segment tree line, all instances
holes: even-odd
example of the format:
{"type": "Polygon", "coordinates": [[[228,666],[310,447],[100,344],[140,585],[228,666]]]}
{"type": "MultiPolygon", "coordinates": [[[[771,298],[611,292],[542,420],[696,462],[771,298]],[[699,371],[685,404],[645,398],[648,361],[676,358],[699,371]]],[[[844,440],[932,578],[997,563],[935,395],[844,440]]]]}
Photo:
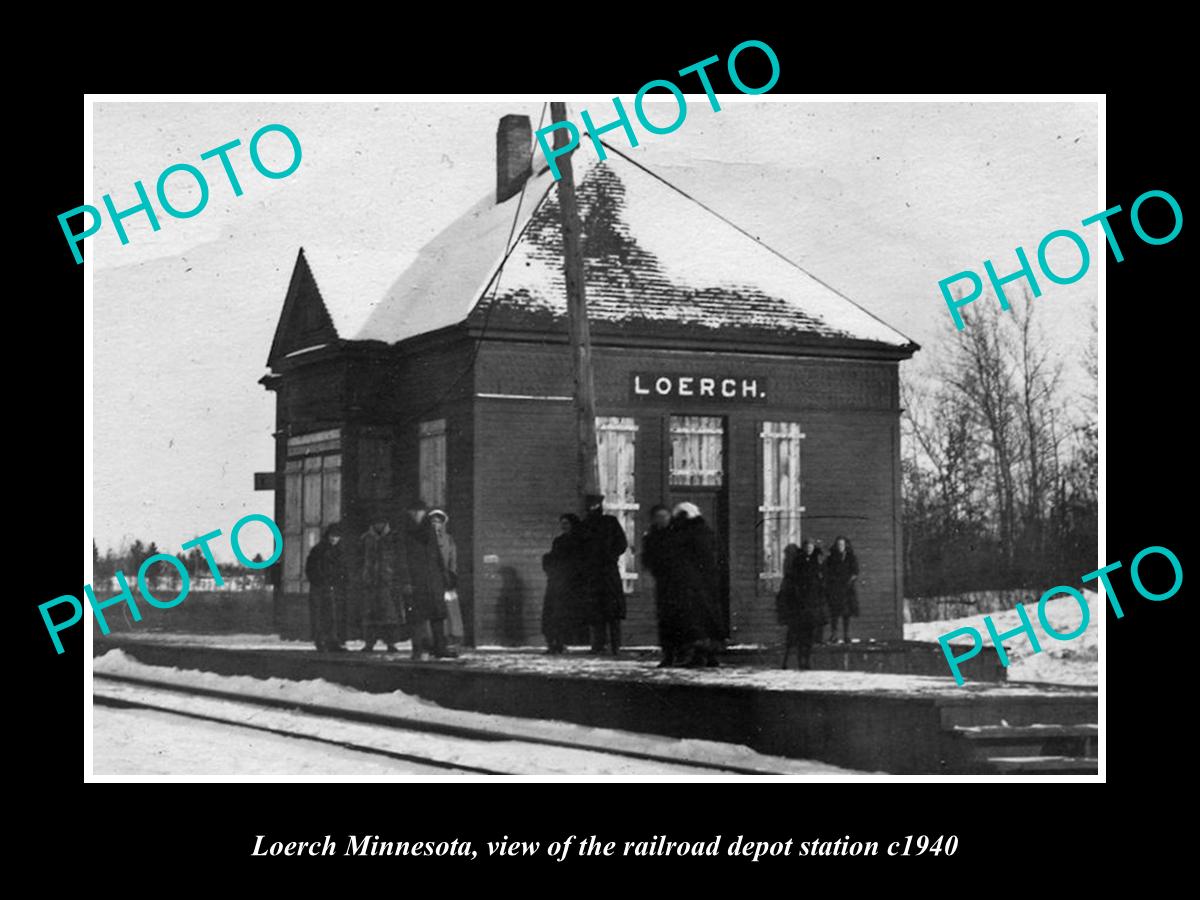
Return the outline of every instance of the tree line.
{"type": "MultiPolygon", "coordinates": [[[[95,582],[102,583],[113,577],[116,571],[122,571],[131,583],[145,560],[162,552],[154,541],[146,542],[136,539],[117,550],[109,548],[102,554],[93,539],[93,578],[95,582]]],[[[200,547],[193,547],[188,551],[175,554],[188,573],[190,579],[211,576],[212,572],[200,547]]],[[[255,570],[237,562],[217,562],[217,568],[225,578],[247,575],[265,578],[263,570],[255,570]]],[[[153,577],[170,581],[179,581],[178,570],[166,562],[160,562],[148,570],[153,577]]],[[[261,553],[254,555],[253,562],[262,562],[263,558],[261,553]]]]}
{"type": "Polygon", "coordinates": [[[1097,404],[1098,364],[1093,317],[1088,347],[1080,361],[1092,387],[1073,397],[1063,384],[1067,361],[1050,350],[1036,314],[1036,304],[1027,292],[1006,312],[996,303],[978,303],[963,331],[919,362],[908,363],[901,382],[904,557],[907,596],[933,596],[973,590],[1046,587],[1077,582],[1080,575],[1095,568],[1098,518],[1098,433],[1097,404]]]}

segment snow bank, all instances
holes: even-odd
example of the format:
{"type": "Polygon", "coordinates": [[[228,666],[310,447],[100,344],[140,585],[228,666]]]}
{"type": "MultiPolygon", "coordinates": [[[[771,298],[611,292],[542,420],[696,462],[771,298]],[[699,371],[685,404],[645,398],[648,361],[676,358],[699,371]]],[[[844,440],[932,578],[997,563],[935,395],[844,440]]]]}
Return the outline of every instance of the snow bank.
{"type": "MultiPolygon", "coordinates": [[[[1007,672],[1010,682],[1037,682],[1078,685],[1098,685],[1098,621],[1104,610],[1095,591],[1082,590],[1088,602],[1090,625],[1082,635],[1068,641],[1059,641],[1044,636],[1036,615],[1037,597],[1027,600],[1024,606],[1039,633],[1042,652],[1034,654],[1026,638],[1006,641],[1005,646],[1011,662],[1007,672]]],[[[986,637],[982,614],[942,621],[910,623],[905,625],[905,639],[936,642],[939,636],[955,629],[973,627],[986,637]]],[[[1069,633],[1077,629],[1081,621],[1081,610],[1075,598],[1065,595],[1050,600],[1046,605],[1047,618],[1054,629],[1061,633],[1069,633]]],[[[1015,609],[989,613],[997,629],[1001,633],[1020,627],[1021,622],[1015,609]]],[[[973,641],[969,635],[952,638],[951,645],[969,645],[973,641]]],[[[983,653],[995,653],[989,643],[983,653]]]]}

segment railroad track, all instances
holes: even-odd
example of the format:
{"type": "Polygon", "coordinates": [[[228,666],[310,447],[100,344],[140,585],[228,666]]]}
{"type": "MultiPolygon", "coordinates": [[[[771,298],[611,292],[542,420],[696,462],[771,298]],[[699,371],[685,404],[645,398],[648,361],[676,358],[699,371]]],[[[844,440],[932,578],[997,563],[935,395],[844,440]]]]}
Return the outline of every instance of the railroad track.
{"type": "Polygon", "coordinates": [[[146,710],[274,734],[306,741],[330,745],[367,754],[434,767],[477,774],[502,775],[511,773],[439,760],[429,756],[392,751],[350,741],[335,740],[297,731],[179,709],[174,707],[125,698],[110,697],[97,693],[93,697],[93,702],[102,706],[119,709],[135,709],[146,710]]]}
{"type": "Polygon", "coordinates": [[[697,774],[710,773],[762,775],[783,774],[766,769],[697,760],[611,746],[584,740],[570,740],[536,736],[495,727],[477,727],[345,708],[137,677],[96,672],[93,703],[114,708],[143,709],[271,733],[277,735],[336,746],[355,751],[450,770],[489,775],[524,774],[455,762],[426,755],[398,751],[349,740],[342,740],[212,712],[185,709],[127,692],[105,694],[100,686],[105,682],[117,685],[305,714],[311,716],[481,743],[507,742],[565,749],[697,770],[697,774]]]}

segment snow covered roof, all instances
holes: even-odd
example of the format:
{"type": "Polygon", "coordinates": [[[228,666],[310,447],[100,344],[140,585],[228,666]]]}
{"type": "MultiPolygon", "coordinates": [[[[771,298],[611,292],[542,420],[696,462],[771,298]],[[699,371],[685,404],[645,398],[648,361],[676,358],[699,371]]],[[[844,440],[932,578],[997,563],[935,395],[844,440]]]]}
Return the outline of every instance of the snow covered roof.
{"type": "Polygon", "coordinates": [[[359,334],[373,312],[383,303],[388,288],[395,279],[397,264],[397,253],[359,248],[334,252],[308,243],[303,251],[325,306],[339,336],[348,337],[359,334]]]}
{"type": "MultiPolygon", "coordinates": [[[[896,347],[910,346],[909,339],[662,179],[614,152],[602,163],[589,153],[574,153],[589,319],[615,329],[730,332],[751,331],[870,341],[896,347]]],[[[525,192],[497,205],[490,194],[432,239],[376,301],[330,312],[341,338],[395,342],[467,320],[479,321],[487,314],[489,327],[561,328],[566,309],[560,219],[555,182],[545,168],[530,179],[525,192]],[[506,247],[518,203],[520,207],[512,251],[505,262],[506,247]]],[[[314,261],[312,272],[326,299],[325,281],[343,261],[353,267],[367,265],[373,281],[382,276],[382,260],[314,261]]]]}

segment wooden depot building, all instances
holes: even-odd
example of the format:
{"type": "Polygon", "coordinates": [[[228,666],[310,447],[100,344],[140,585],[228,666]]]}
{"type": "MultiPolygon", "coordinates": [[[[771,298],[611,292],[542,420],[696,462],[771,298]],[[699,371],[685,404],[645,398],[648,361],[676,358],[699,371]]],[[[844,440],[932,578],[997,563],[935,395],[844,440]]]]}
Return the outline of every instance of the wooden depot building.
{"type": "MultiPolygon", "coordinates": [[[[918,348],[907,338],[639,165],[611,152],[605,163],[581,152],[574,155],[595,376],[600,477],[607,509],[623,521],[632,546],[621,562],[629,607],[625,644],[656,643],[652,587],[636,553],[653,504],[695,501],[720,536],[727,616],[735,644],[780,641],[773,605],[785,546],[811,534],[827,549],[838,533],[850,537],[861,563],[859,638],[889,639],[903,636],[898,365],[918,348]]],[[[468,644],[538,645],[544,580],[541,563],[564,511],[577,511],[575,435],[559,209],[555,182],[543,166],[530,173],[530,122],[525,116],[505,116],[498,129],[497,188],[432,239],[392,284],[373,294],[351,287],[357,259],[330,259],[299,250],[262,381],[277,397],[275,516],[285,534],[283,564],[276,588],[276,621],[284,636],[307,636],[308,609],[302,562],[325,524],[340,519],[347,528],[344,546],[356,552],[371,509],[384,507],[397,528],[410,496],[445,509],[458,550],[459,586],[468,644]],[[516,219],[512,252],[504,252],[516,219]]]]}

